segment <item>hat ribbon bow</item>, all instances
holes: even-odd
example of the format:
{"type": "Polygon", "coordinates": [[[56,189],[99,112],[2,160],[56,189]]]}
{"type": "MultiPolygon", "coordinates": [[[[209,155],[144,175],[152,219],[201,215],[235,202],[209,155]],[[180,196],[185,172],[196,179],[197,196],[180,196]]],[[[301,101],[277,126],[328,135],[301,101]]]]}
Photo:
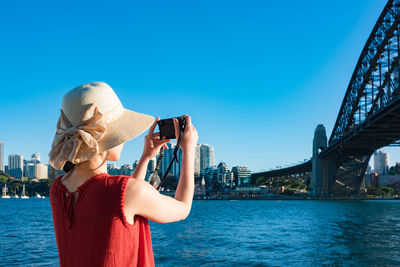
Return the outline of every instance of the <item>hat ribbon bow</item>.
{"type": "Polygon", "coordinates": [[[70,121],[67,118],[62,110],[57,126],[57,130],[52,144],[52,148],[49,154],[49,160],[50,164],[57,169],[62,169],[66,161],[70,161],[75,164],[92,159],[99,153],[99,148],[98,141],[106,134],[106,123],[102,114],[98,112],[98,108],[95,104],[91,104],[82,116],[76,126],[72,125],[70,121]]]}

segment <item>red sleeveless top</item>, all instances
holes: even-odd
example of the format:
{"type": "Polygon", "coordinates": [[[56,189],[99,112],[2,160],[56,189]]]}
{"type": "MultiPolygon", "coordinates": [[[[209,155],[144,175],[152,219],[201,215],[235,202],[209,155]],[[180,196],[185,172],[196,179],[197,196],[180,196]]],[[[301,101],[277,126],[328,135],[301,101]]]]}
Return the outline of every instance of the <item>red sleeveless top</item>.
{"type": "Polygon", "coordinates": [[[58,176],[52,184],[50,190],[50,199],[55,233],[61,267],[62,266],[154,266],[154,260],[150,229],[147,219],[141,216],[135,216],[134,225],[128,223],[123,211],[125,189],[127,181],[135,178],[126,176],[112,176],[104,173],[92,177],[79,186],[76,191],[70,194],[58,176]],[[75,192],[79,192],[75,204],[73,198],[75,192]]]}

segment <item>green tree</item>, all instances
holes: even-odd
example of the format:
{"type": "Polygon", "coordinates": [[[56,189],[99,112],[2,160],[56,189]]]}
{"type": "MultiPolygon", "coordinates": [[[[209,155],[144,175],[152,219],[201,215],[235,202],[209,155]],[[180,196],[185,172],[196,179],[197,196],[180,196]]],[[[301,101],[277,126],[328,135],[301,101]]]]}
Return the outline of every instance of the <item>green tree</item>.
{"type": "Polygon", "coordinates": [[[2,184],[6,184],[8,182],[8,178],[4,175],[0,175],[0,183],[2,184]]]}
{"type": "Polygon", "coordinates": [[[381,186],[380,189],[382,190],[383,194],[383,195],[391,197],[390,196],[394,193],[394,189],[390,187],[381,186]]]}
{"type": "Polygon", "coordinates": [[[264,184],[265,180],[265,178],[263,177],[258,177],[256,180],[256,185],[260,185],[264,184]]]}
{"type": "Polygon", "coordinates": [[[380,187],[376,189],[376,191],[375,195],[380,196],[382,197],[384,194],[384,192],[381,187],[380,187]]]}

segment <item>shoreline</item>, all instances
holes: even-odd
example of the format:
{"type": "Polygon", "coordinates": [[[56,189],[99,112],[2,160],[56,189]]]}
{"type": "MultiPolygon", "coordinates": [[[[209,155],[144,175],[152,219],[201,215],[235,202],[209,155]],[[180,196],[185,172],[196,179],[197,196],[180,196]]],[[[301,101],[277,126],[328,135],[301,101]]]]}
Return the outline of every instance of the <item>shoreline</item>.
{"type": "Polygon", "coordinates": [[[313,201],[317,200],[322,201],[320,200],[329,201],[339,201],[360,200],[372,200],[376,201],[393,200],[400,200],[400,197],[374,198],[364,197],[354,198],[319,198],[304,197],[292,196],[281,196],[253,197],[227,197],[205,196],[196,196],[192,199],[195,200],[203,201],[212,200],[232,200],[236,201],[241,200],[296,200],[313,201]]]}

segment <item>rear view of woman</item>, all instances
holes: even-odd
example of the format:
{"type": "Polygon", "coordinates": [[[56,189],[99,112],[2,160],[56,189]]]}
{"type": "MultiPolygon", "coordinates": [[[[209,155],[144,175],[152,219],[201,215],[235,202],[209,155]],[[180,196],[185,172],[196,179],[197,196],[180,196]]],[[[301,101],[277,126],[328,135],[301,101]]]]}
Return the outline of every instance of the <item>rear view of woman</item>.
{"type": "MultiPolygon", "coordinates": [[[[160,223],[174,222],[185,219],[190,214],[194,188],[194,166],[195,148],[198,138],[197,132],[191,122],[191,118],[186,115],[186,126],[182,136],[181,147],[183,156],[181,174],[174,199],[163,195],[144,180],[149,160],[155,156],[168,139],[160,139],[159,133],[154,133],[157,122],[152,116],[138,113],[124,108],[116,94],[105,82],[94,82],[76,87],[67,93],[63,98],[61,113],[49,156],[49,164],[59,170],[64,169],[65,174],[56,178],[50,189],[50,199],[59,256],[60,266],[154,266],[151,236],[148,219],[160,223]],[[140,161],[132,176],[112,176],[107,174],[107,161],[115,161],[119,159],[124,143],[146,131],[149,129],[140,161]]],[[[174,119],[176,137],[179,135],[179,123],[174,119]]]]}

